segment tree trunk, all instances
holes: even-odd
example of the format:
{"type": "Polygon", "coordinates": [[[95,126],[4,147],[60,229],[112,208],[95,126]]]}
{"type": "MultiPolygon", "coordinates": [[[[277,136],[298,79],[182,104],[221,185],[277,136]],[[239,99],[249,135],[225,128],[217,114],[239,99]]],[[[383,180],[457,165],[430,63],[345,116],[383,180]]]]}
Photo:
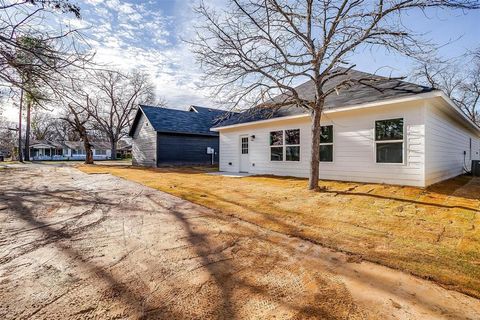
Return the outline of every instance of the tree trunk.
{"type": "Polygon", "coordinates": [[[320,125],[321,119],[321,108],[315,108],[312,112],[311,134],[312,136],[311,154],[310,161],[310,169],[309,184],[308,188],[311,190],[314,190],[318,188],[319,174],[320,143],[321,123],[320,125]]]}
{"type": "Polygon", "coordinates": [[[93,153],[87,134],[83,138],[85,151],[86,155],[85,162],[85,164],[94,164],[93,153]]]}
{"type": "Polygon", "coordinates": [[[30,137],[31,117],[31,105],[32,105],[31,101],[28,101],[26,108],[27,115],[26,116],[26,126],[25,145],[25,161],[30,161],[30,137]]]}
{"type": "Polygon", "coordinates": [[[116,154],[117,150],[116,145],[116,141],[113,139],[111,139],[111,158],[112,160],[116,160],[116,154]]]}
{"type": "Polygon", "coordinates": [[[19,116],[18,135],[18,161],[23,162],[22,152],[22,116],[23,96],[23,89],[21,89],[20,101],[19,108],[19,116]]]}

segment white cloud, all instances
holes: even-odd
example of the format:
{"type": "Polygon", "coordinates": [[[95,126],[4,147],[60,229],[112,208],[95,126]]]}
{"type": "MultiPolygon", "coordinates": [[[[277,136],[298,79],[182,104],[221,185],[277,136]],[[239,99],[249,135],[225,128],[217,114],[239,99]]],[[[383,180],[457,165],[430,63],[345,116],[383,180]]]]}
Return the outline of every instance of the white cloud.
{"type": "MultiPolygon", "coordinates": [[[[161,9],[157,1],[144,2],[143,4],[114,0],[85,0],[81,6],[82,20],[59,17],[60,22],[73,28],[84,28],[90,46],[96,51],[95,60],[98,64],[125,71],[136,70],[142,70],[149,74],[157,89],[157,95],[166,99],[171,107],[180,108],[193,104],[209,106],[215,106],[208,96],[208,91],[199,85],[202,74],[199,69],[192,54],[184,43],[179,40],[180,36],[188,38],[192,31],[191,26],[194,18],[190,3],[186,1],[177,1],[170,15],[165,14],[161,9]]],[[[9,107],[7,115],[13,120],[16,112],[14,108],[9,107]]]]}
{"type": "Polygon", "coordinates": [[[201,75],[193,56],[183,42],[179,41],[180,36],[188,37],[191,32],[191,21],[193,21],[193,13],[190,4],[182,1],[177,3],[174,12],[174,17],[165,15],[161,10],[153,10],[147,5],[159,5],[154,2],[145,4],[121,3],[116,0],[110,0],[103,3],[97,2],[93,12],[101,16],[95,21],[89,21],[95,25],[91,44],[96,51],[96,61],[126,71],[134,69],[145,71],[150,75],[157,88],[157,94],[167,100],[171,107],[180,107],[192,104],[213,105],[206,90],[197,86],[201,75]]]}

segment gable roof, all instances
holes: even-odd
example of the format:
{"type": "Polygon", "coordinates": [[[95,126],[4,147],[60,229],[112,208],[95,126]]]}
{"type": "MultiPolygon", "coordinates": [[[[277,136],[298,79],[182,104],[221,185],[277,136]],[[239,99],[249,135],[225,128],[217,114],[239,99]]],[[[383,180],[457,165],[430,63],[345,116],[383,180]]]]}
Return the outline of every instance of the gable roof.
{"type": "Polygon", "coordinates": [[[128,135],[132,137],[134,132],[142,114],[146,117],[153,127],[155,131],[165,133],[173,133],[190,134],[216,136],[218,133],[210,131],[210,128],[227,116],[229,112],[221,110],[197,106],[192,106],[187,110],[169,109],[169,108],[140,105],[128,135]]]}
{"type": "MultiPolygon", "coordinates": [[[[328,95],[325,102],[324,110],[339,109],[343,107],[357,105],[410,96],[430,92],[435,90],[433,88],[419,85],[396,79],[392,79],[351,69],[344,75],[338,76],[328,81],[324,86],[325,91],[329,90],[337,86],[346,79],[367,80],[360,83],[356,83],[348,87],[339,88],[336,93],[328,95]]],[[[304,114],[308,114],[304,108],[291,105],[292,106],[274,107],[255,107],[241,113],[236,114],[216,125],[215,128],[250,122],[304,114]]],[[[302,99],[309,100],[313,100],[315,93],[315,89],[313,80],[309,80],[295,88],[302,99]]],[[[283,96],[279,95],[272,100],[276,101],[281,101],[283,96]]]]}
{"type": "Polygon", "coordinates": [[[32,140],[30,143],[30,148],[46,147],[53,148],[62,148],[65,146],[59,142],[50,141],[46,140],[32,140]]]}

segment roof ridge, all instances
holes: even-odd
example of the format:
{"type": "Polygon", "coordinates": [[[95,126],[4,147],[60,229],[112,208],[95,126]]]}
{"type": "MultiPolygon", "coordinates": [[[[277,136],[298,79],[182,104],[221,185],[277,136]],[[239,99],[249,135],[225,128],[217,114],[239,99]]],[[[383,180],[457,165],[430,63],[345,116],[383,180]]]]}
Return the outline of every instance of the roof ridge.
{"type": "MultiPolygon", "coordinates": [[[[170,111],[189,112],[188,110],[173,108],[166,107],[160,106],[153,106],[149,105],[139,104],[139,107],[142,108],[158,109],[170,111]]],[[[189,107],[193,107],[197,109],[210,110],[208,111],[219,112],[228,112],[230,111],[211,107],[206,107],[194,105],[190,105],[189,107]]]]}
{"type": "Polygon", "coordinates": [[[409,81],[405,81],[404,79],[400,79],[403,77],[395,77],[385,76],[374,73],[372,73],[361,70],[354,68],[337,67],[332,70],[332,71],[336,69],[340,69],[344,70],[348,72],[353,72],[363,74],[367,76],[373,77],[377,77],[387,81],[390,81],[395,80],[403,83],[417,86],[422,87],[428,89],[435,89],[434,87],[428,86],[423,85],[409,81]]]}

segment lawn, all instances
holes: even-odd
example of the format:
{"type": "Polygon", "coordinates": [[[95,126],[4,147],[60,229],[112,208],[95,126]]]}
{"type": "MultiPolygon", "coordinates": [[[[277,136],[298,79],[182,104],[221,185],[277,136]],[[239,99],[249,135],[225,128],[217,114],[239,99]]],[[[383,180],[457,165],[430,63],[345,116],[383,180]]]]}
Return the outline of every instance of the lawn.
{"type": "Polygon", "coordinates": [[[374,184],[320,181],[326,191],[318,192],[307,191],[305,179],[256,176],[241,178],[208,175],[204,168],[165,168],[153,169],[124,166],[81,165],[79,169],[87,173],[107,173],[143,184],[250,222],[266,228],[306,239],[325,246],[353,254],[360,258],[403,270],[437,282],[442,285],[480,298],[480,180],[462,176],[433,186],[427,189],[374,184]]]}

